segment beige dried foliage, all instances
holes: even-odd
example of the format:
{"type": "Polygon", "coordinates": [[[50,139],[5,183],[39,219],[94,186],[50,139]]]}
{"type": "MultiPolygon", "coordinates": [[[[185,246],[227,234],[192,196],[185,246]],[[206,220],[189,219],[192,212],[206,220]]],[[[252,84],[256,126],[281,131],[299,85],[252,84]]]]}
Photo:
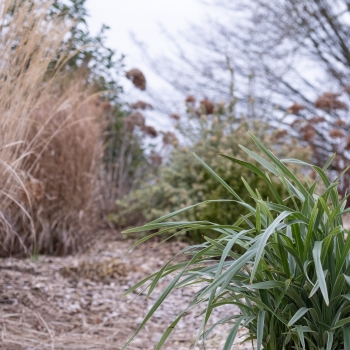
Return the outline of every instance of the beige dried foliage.
{"type": "Polygon", "coordinates": [[[80,249],[93,234],[100,214],[98,200],[99,187],[98,174],[102,151],[100,140],[100,125],[97,114],[103,112],[107,106],[95,98],[89,98],[90,94],[79,75],[68,77],[60,74],[58,68],[63,62],[56,63],[57,70],[48,74],[48,66],[65,49],[62,43],[70,28],[68,23],[56,18],[51,18],[49,26],[46,18],[52,3],[39,0],[32,3],[26,2],[16,2],[15,7],[13,0],[3,0],[0,5],[0,46],[2,50],[2,59],[0,63],[0,182],[1,211],[0,220],[0,255],[32,253],[66,254],[80,249]],[[10,21],[8,14],[10,9],[14,9],[13,16],[10,21]]]}

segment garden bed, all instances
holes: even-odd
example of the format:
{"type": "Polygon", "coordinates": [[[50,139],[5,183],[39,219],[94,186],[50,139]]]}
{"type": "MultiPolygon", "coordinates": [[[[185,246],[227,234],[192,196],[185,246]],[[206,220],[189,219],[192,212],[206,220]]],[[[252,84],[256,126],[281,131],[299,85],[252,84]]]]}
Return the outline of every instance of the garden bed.
{"type": "MultiPolygon", "coordinates": [[[[121,295],[136,282],[158,269],[186,244],[173,241],[154,248],[155,242],[145,243],[136,248],[120,262],[119,258],[132,244],[134,240],[123,240],[117,232],[101,233],[101,238],[84,254],[65,257],[53,257],[41,256],[36,259],[28,259],[22,260],[9,258],[0,260],[0,272],[2,283],[0,290],[0,324],[1,332],[0,347],[6,349],[120,349],[135,330],[160,293],[171,279],[171,275],[165,279],[147,301],[142,293],[137,299],[135,293],[122,299],[121,295]]],[[[177,313],[185,307],[191,296],[191,289],[177,290],[167,299],[131,344],[130,349],[154,349],[163,332],[177,313]]],[[[186,315],[173,332],[164,349],[189,349],[195,337],[201,321],[199,308],[186,315]]],[[[230,325],[220,325],[207,340],[207,349],[222,349],[230,325]]],[[[227,315],[238,311],[233,308],[229,310],[214,310],[211,322],[217,321],[227,315]]],[[[235,346],[234,349],[249,349],[245,347],[235,346]]]]}

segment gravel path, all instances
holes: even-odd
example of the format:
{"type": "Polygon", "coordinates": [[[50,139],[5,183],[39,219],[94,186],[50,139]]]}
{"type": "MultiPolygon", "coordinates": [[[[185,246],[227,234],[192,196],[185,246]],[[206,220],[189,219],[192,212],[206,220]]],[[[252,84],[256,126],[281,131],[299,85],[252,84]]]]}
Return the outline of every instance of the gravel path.
{"type": "MultiPolygon", "coordinates": [[[[0,276],[2,283],[0,290],[0,327],[1,331],[0,348],[9,350],[26,349],[120,349],[135,330],[157,297],[173,277],[166,278],[147,301],[142,293],[137,299],[135,294],[122,299],[120,297],[128,288],[152,272],[159,268],[185,245],[174,241],[152,248],[152,243],[146,243],[136,248],[120,262],[118,258],[131,246],[133,240],[121,240],[117,233],[107,233],[87,252],[80,255],[58,258],[41,256],[36,260],[0,259],[0,276]]],[[[191,296],[191,289],[174,291],[168,298],[130,345],[131,350],[149,350],[154,349],[163,332],[177,313],[185,307],[191,296]]],[[[196,330],[201,321],[199,309],[188,313],[175,329],[163,349],[172,350],[182,350],[189,349],[196,335],[196,330]]],[[[220,325],[207,340],[207,349],[212,350],[221,349],[231,325],[220,325]]],[[[226,316],[236,313],[237,309],[228,307],[224,309],[217,309],[213,312],[212,323],[226,316]]],[[[233,349],[242,350],[252,348],[235,344],[233,349]]],[[[240,332],[244,334],[243,328],[240,332]]]]}

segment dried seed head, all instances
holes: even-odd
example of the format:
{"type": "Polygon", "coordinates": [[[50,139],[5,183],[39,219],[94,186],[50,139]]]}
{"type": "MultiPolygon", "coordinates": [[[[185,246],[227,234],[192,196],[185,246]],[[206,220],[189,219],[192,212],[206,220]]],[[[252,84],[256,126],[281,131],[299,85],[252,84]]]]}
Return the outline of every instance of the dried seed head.
{"type": "Polygon", "coordinates": [[[208,115],[213,113],[214,112],[215,104],[214,106],[213,102],[206,98],[207,99],[203,99],[205,100],[200,101],[200,104],[205,113],[208,114],[208,115]]]}
{"type": "Polygon", "coordinates": [[[153,138],[156,138],[158,135],[158,133],[154,127],[150,126],[144,126],[142,130],[143,130],[145,134],[153,138]]]}
{"type": "Polygon", "coordinates": [[[300,111],[305,109],[306,107],[303,105],[301,104],[295,103],[287,109],[287,112],[293,114],[299,114],[300,111]]]}
{"type": "Polygon", "coordinates": [[[126,127],[127,131],[131,132],[133,131],[135,126],[139,126],[140,128],[144,128],[145,124],[145,119],[143,115],[139,112],[135,112],[131,114],[126,118],[124,119],[124,123],[126,127]]]}
{"type": "Polygon", "coordinates": [[[145,124],[145,119],[143,115],[139,112],[135,112],[131,114],[130,113],[129,117],[134,123],[136,125],[140,127],[143,127],[145,124]]]}
{"type": "Polygon", "coordinates": [[[309,119],[309,123],[316,124],[321,123],[326,121],[327,120],[323,117],[319,116],[315,116],[309,119]]]}
{"type": "Polygon", "coordinates": [[[313,140],[316,134],[316,130],[315,129],[312,125],[308,124],[306,124],[306,125],[301,128],[300,127],[300,132],[302,135],[303,140],[307,141],[309,142],[313,140]]]}
{"type": "Polygon", "coordinates": [[[347,124],[344,120],[340,119],[336,121],[335,124],[336,125],[342,127],[340,126],[345,126],[347,124]]]}
{"type": "Polygon", "coordinates": [[[138,68],[133,68],[126,73],[126,77],[130,80],[131,80],[135,87],[139,88],[141,90],[145,90],[146,88],[146,79],[144,75],[141,70],[137,69],[138,68]]]}
{"type": "Polygon", "coordinates": [[[152,110],[153,108],[154,107],[150,104],[146,102],[140,100],[130,105],[130,108],[135,109],[147,110],[146,109],[152,110]]]}
{"type": "Polygon", "coordinates": [[[170,145],[170,144],[176,147],[178,146],[178,140],[175,134],[171,132],[165,132],[163,136],[163,143],[166,145],[170,145]]]}
{"type": "Polygon", "coordinates": [[[188,95],[185,101],[187,104],[194,104],[196,102],[196,98],[192,95],[188,95]]]}
{"type": "Polygon", "coordinates": [[[170,113],[170,118],[176,120],[180,120],[181,118],[179,114],[173,113],[171,115],[170,113]]]}
{"type": "Polygon", "coordinates": [[[326,110],[330,110],[347,109],[347,108],[346,104],[342,101],[337,98],[341,95],[336,93],[327,92],[317,99],[315,103],[315,107],[321,109],[326,110]]]}
{"type": "Polygon", "coordinates": [[[340,93],[326,92],[321,95],[326,98],[335,99],[338,97],[342,96],[341,95],[340,93]]]}
{"type": "Polygon", "coordinates": [[[329,136],[332,138],[343,138],[345,136],[342,130],[338,129],[333,129],[329,132],[329,136]]]}

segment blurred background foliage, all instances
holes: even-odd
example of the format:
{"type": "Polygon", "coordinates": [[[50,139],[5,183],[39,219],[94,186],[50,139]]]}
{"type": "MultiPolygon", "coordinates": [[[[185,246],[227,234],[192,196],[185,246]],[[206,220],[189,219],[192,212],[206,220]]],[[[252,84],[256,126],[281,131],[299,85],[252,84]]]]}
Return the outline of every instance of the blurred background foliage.
{"type": "MultiPolygon", "coordinates": [[[[86,0],[52,1],[36,0],[12,2],[5,0],[1,20],[2,46],[5,52],[0,74],[0,89],[3,99],[0,124],[2,133],[7,135],[0,146],[0,158],[15,175],[12,180],[3,179],[3,204],[0,213],[3,255],[36,251],[63,254],[81,249],[100,227],[111,224],[121,227],[141,224],[173,210],[209,199],[230,198],[193,158],[192,152],[198,153],[246,202],[250,200],[241,181],[242,176],[265,198],[271,196],[266,184],[237,165],[225,162],[218,153],[246,159],[238,145],[252,146],[245,130],[253,131],[278,157],[309,159],[321,167],[333,152],[338,153],[328,173],[334,178],[349,165],[350,153],[348,106],[350,82],[346,73],[349,66],[348,38],[349,26],[345,18],[349,8],[344,0],[330,1],[280,0],[278,7],[272,7],[268,0],[256,0],[242,4],[223,0],[213,1],[224,15],[219,22],[212,18],[201,26],[193,26],[186,36],[192,46],[185,49],[173,37],[167,36],[178,52],[177,57],[152,57],[140,42],[144,57],[158,74],[183,96],[184,104],[176,106],[162,94],[149,90],[145,75],[138,68],[126,69],[125,56],[110,49],[106,43],[109,28],[104,25],[96,36],[92,35],[87,25],[86,0]],[[138,97],[134,101],[126,98],[121,78],[128,78],[138,97]],[[62,154],[60,172],[54,171],[57,160],[52,154],[62,154]],[[318,75],[305,73],[307,64],[317,68],[318,75]],[[165,123],[151,123],[149,113],[165,123]],[[35,197],[29,189],[40,189],[42,195],[35,197]],[[37,78],[34,83],[27,85],[30,73],[37,78]],[[236,12],[242,14],[233,25],[231,20],[236,12]],[[51,51],[45,51],[44,44],[50,45],[51,51]],[[30,85],[35,91],[28,95],[30,85]],[[19,19],[26,25],[18,26],[19,19]],[[16,56],[16,65],[10,60],[16,56]],[[47,35],[52,35],[51,44],[47,35]]],[[[232,222],[242,213],[234,204],[213,204],[200,206],[182,218],[189,220],[206,220],[219,223],[232,222]]],[[[347,172],[338,186],[342,196],[350,187],[350,176],[347,172]]],[[[274,179],[277,189],[283,188],[274,179]]]]}
{"type": "MultiPolygon", "coordinates": [[[[278,131],[272,132],[268,124],[263,120],[256,120],[243,117],[239,118],[233,111],[233,105],[226,106],[224,102],[215,104],[206,98],[197,104],[194,96],[188,96],[186,102],[187,112],[186,121],[182,122],[176,114],[171,116],[175,122],[176,134],[167,133],[163,136],[163,145],[168,144],[171,135],[172,150],[161,166],[136,191],[132,192],[117,202],[119,206],[119,213],[109,217],[123,226],[127,226],[153,220],[170,212],[208,200],[221,199],[234,199],[223,186],[219,186],[216,180],[195,159],[192,152],[196,153],[203,160],[212,167],[215,172],[242,198],[249,203],[253,202],[242,181],[242,177],[249,183],[252,188],[258,190],[263,199],[271,197],[271,193],[266,183],[258,176],[233,162],[227,162],[219,153],[246,161],[245,153],[238,145],[248,146],[259,154],[261,154],[258,148],[252,145],[247,130],[251,131],[265,143],[270,149],[281,157],[299,158],[308,161],[311,156],[311,149],[299,146],[297,140],[282,134],[278,131]]],[[[204,204],[182,214],[182,220],[208,221],[220,224],[233,224],[242,214],[246,214],[245,209],[234,202],[204,204]]],[[[282,197],[288,195],[282,191],[283,186],[275,179],[271,179],[282,197]]],[[[188,237],[197,241],[201,239],[202,232],[192,232],[188,237]]]]}

